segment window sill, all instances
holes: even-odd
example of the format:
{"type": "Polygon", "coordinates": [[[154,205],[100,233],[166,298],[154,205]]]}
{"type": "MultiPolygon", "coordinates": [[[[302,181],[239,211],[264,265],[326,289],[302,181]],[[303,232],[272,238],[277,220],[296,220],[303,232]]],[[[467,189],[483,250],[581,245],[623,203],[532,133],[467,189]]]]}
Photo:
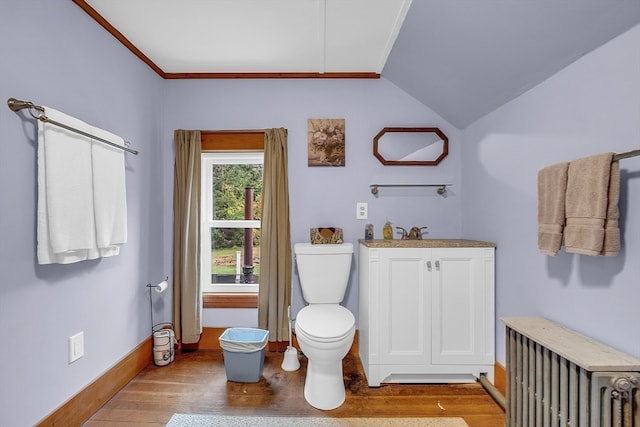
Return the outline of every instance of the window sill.
{"type": "Polygon", "coordinates": [[[202,294],[203,298],[203,308],[258,308],[258,293],[211,293],[207,292],[202,294]]]}

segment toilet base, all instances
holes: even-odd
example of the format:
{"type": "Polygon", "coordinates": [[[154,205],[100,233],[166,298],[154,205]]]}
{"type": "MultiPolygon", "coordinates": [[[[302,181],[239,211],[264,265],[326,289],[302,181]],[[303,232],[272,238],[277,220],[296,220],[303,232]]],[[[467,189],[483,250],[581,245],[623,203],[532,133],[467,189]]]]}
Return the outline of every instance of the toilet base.
{"type": "Polygon", "coordinates": [[[318,409],[325,410],[329,410],[337,408],[342,405],[345,399],[345,387],[343,378],[342,359],[328,363],[319,363],[308,360],[304,391],[305,400],[312,406],[318,409]]]}

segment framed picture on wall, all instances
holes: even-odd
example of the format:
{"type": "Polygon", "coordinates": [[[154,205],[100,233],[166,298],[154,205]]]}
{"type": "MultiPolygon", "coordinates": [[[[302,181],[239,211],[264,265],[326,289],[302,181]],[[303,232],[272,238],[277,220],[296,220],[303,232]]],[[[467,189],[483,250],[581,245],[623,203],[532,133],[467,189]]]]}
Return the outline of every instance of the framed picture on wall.
{"type": "Polygon", "coordinates": [[[345,119],[308,119],[308,166],[345,166],[345,119]]]}

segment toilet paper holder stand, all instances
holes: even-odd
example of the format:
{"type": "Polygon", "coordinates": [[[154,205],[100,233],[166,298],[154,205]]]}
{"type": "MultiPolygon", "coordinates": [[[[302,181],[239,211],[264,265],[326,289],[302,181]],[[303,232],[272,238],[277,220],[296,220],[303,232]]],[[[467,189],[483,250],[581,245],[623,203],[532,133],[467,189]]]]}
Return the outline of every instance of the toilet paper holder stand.
{"type": "MultiPolygon", "coordinates": [[[[162,293],[166,289],[166,285],[168,281],[168,276],[166,276],[163,282],[154,285],[154,284],[149,283],[145,286],[149,289],[150,315],[151,319],[151,325],[152,333],[155,332],[156,326],[158,326],[154,323],[153,316],[153,299],[151,291],[154,288],[158,293],[162,293]]],[[[171,329],[173,329],[173,325],[171,323],[171,329]]]]}
{"type": "Polygon", "coordinates": [[[165,366],[173,362],[177,345],[174,332],[174,326],[172,322],[168,322],[154,323],[153,308],[153,298],[151,290],[154,289],[158,293],[164,292],[168,287],[168,275],[162,282],[155,284],[148,283],[146,286],[149,290],[150,315],[151,319],[151,330],[153,342],[153,361],[156,366],[165,366]]]}

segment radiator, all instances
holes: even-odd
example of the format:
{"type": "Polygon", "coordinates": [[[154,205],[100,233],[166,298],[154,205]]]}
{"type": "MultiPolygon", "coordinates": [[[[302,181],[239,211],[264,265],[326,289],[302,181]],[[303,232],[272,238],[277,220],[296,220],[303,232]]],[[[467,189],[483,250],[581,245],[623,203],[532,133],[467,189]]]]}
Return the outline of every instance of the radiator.
{"type": "Polygon", "coordinates": [[[640,360],[614,349],[543,318],[503,318],[506,328],[506,358],[507,380],[506,411],[507,427],[640,427],[640,360]]]}

